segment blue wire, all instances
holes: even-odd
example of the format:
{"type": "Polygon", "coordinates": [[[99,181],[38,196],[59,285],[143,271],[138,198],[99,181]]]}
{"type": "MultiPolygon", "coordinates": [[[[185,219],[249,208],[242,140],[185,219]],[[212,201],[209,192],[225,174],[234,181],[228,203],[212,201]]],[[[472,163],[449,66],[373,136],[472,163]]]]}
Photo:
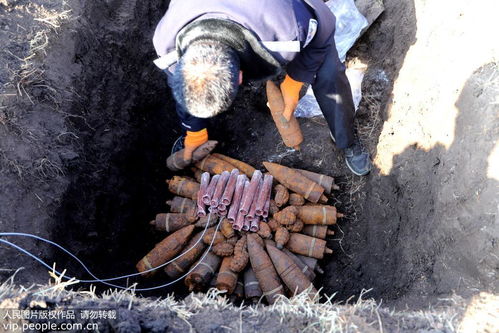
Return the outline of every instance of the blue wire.
{"type": "MultiPolygon", "coordinates": [[[[77,282],[88,283],[99,282],[109,286],[121,289],[130,289],[130,287],[125,287],[106,282],[141,275],[145,273],[159,269],[183,256],[195,247],[202,239],[208,227],[210,218],[210,213],[206,225],[202,235],[194,245],[188,250],[178,256],[163,264],[140,273],[136,273],[105,279],[100,279],[96,277],[78,257],[60,245],[45,238],[30,234],[24,233],[17,233],[13,232],[9,233],[0,233],[0,236],[22,236],[37,239],[57,247],[69,255],[79,263],[95,280],[80,280],[75,278],[63,276],[66,279],[74,279],[79,281],[77,282]]],[[[148,291],[163,288],[178,282],[192,272],[202,261],[210,250],[216,237],[215,235],[220,225],[220,220],[216,227],[214,236],[208,248],[200,260],[185,274],[175,280],[159,286],[144,288],[136,288],[135,291],[148,291]]],[[[35,255],[19,246],[6,240],[0,239],[1,242],[12,247],[36,260],[44,266],[53,271],[59,275],[63,274],[59,272],[35,255]]]]}

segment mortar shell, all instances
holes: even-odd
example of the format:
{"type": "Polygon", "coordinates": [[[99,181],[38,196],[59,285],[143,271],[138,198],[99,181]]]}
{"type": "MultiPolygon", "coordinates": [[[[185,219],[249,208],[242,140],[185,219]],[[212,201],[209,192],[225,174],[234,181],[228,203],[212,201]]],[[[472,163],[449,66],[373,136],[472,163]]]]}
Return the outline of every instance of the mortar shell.
{"type": "Polygon", "coordinates": [[[319,200],[323,200],[323,196],[324,188],[304,176],[297,171],[293,169],[274,163],[267,162],[263,162],[263,163],[267,170],[271,173],[274,178],[289,189],[301,195],[306,199],[316,204],[319,200]]]}
{"type": "Polygon", "coordinates": [[[247,176],[251,178],[253,174],[253,173],[256,169],[250,165],[246,163],[236,159],[220,154],[216,153],[211,155],[235,166],[236,168],[247,176]]]}
{"type": "MultiPolygon", "coordinates": [[[[180,252],[187,242],[194,229],[194,225],[190,225],[179,230],[168,236],[159,243],[142,259],[137,263],[136,267],[139,272],[143,272],[147,270],[161,265],[174,257],[180,252]]],[[[146,277],[154,275],[155,271],[145,273],[142,275],[146,277]]]]}
{"type": "Polygon", "coordinates": [[[282,250],[286,255],[292,259],[299,268],[304,275],[311,281],[314,281],[316,276],[313,269],[311,268],[307,265],[295,254],[290,251],[286,248],[282,249],[282,250]]]}
{"type": "Polygon", "coordinates": [[[237,274],[230,270],[230,263],[233,257],[224,257],[217,277],[216,287],[220,290],[226,290],[229,295],[233,293],[236,287],[238,278],[238,274],[237,274]]]}
{"type": "Polygon", "coordinates": [[[232,229],[232,225],[230,222],[227,218],[224,218],[222,221],[221,225],[220,230],[222,233],[227,239],[233,237],[235,234],[233,227],[232,229]]]}
{"type": "Polygon", "coordinates": [[[208,222],[208,227],[211,227],[218,222],[218,217],[214,214],[210,214],[212,215],[207,215],[203,217],[200,217],[198,221],[195,224],[196,227],[199,227],[204,228],[208,222]]]}
{"type": "Polygon", "coordinates": [[[328,230],[328,226],[326,225],[307,225],[301,230],[301,234],[302,233],[309,236],[318,238],[323,239],[327,239],[325,238],[329,235],[334,234],[334,232],[330,230],[328,230]]]}
{"type": "Polygon", "coordinates": [[[290,233],[290,236],[286,246],[291,252],[319,259],[322,259],[325,253],[331,253],[333,252],[326,247],[326,241],[321,239],[297,233],[290,233]]]}
{"type": "Polygon", "coordinates": [[[189,273],[185,279],[185,285],[188,287],[189,291],[198,291],[207,286],[217,270],[221,262],[221,258],[210,252],[209,251],[203,259],[203,260],[196,262],[196,267],[191,273],[189,273]],[[198,262],[200,262],[198,266],[197,264],[198,262]]]}
{"type": "Polygon", "coordinates": [[[261,239],[258,241],[259,236],[255,234],[247,234],[247,244],[251,265],[253,269],[264,295],[270,304],[274,303],[278,295],[284,295],[284,291],[283,286],[269,256],[261,244],[261,239]]]}
{"type": "Polygon", "coordinates": [[[185,160],[184,157],[184,149],[181,150],[176,152],[169,156],[166,161],[166,165],[169,170],[174,171],[179,171],[185,168],[189,165],[191,164],[191,160],[185,160]]]}
{"type": "Polygon", "coordinates": [[[155,219],[149,223],[154,226],[156,230],[170,232],[174,232],[182,228],[191,224],[191,223],[186,214],[182,213],[161,213],[157,214],[155,219]]]}
{"type": "Polygon", "coordinates": [[[206,246],[202,240],[201,241],[202,232],[199,232],[190,240],[180,254],[184,254],[179,258],[167,265],[164,270],[168,277],[175,279],[179,277],[186,272],[189,268],[194,262],[203,252],[206,246]]]}
{"type": "Polygon", "coordinates": [[[307,289],[307,288],[311,287],[310,291],[311,294],[316,294],[317,292],[313,286],[311,286],[311,282],[300,269],[293,260],[284,253],[268,243],[266,245],[267,251],[273,263],[275,268],[279,275],[282,280],[293,294],[299,294],[307,289]]]}
{"type": "Polygon", "coordinates": [[[271,81],[267,81],[266,90],[269,108],[274,121],[283,141],[286,146],[298,150],[300,149],[300,145],[303,141],[303,136],[297,119],[292,115],[289,121],[284,118],[283,114],[285,106],[282,94],[279,88],[271,81]]]}
{"type": "Polygon", "coordinates": [[[245,297],[251,299],[256,298],[257,300],[261,298],[263,293],[260,287],[259,283],[253,270],[250,264],[246,270],[245,269],[244,276],[244,289],[245,297]]]}
{"type": "Polygon", "coordinates": [[[298,218],[305,224],[331,225],[336,224],[338,216],[342,216],[337,213],[337,209],[333,206],[319,205],[309,206],[297,206],[298,214],[298,218]]]}
{"type": "Polygon", "coordinates": [[[171,199],[172,200],[166,201],[166,203],[170,208],[170,212],[173,213],[186,213],[191,210],[196,208],[196,202],[188,198],[177,196],[176,196],[171,199]]]}
{"type": "Polygon", "coordinates": [[[237,167],[225,161],[215,157],[212,155],[208,155],[202,160],[197,163],[196,162],[196,167],[213,175],[217,174],[221,174],[224,170],[230,172],[237,167]]]}
{"type": "Polygon", "coordinates": [[[200,184],[194,181],[192,181],[182,177],[175,176],[170,180],[166,181],[168,185],[169,191],[177,195],[188,198],[192,199],[196,199],[200,186],[200,184]]]}
{"type": "Polygon", "coordinates": [[[318,272],[320,274],[324,274],[324,272],[318,263],[318,259],[309,257],[308,256],[298,255],[296,256],[301,260],[309,267],[314,271],[318,272]]]}
{"type": "Polygon", "coordinates": [[[337,190],[340,188],[334,183],[334,178],[326,175],[313,172],[306,170],[298,169],[294,169],[296,170],[303,175],[309,179],[317,183],[325,189],[325,193],[330,194],[332,190],[337,190]]]}

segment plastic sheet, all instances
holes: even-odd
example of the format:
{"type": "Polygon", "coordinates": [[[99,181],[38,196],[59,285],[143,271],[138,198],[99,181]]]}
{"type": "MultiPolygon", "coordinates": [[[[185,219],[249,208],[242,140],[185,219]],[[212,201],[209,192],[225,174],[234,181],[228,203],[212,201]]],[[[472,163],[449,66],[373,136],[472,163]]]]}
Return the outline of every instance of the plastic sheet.
{"type": "MultiPolygon", "coordinates": [[[[334,14],[336,18],[335,43],[340,60],[344,63],[347,52],[352,46],[360,35],[361,31],[368,25],[366,18],[360,13],[355,5],[353,0],[331,0],[325,3],[334,14]]],[[[323,115],[314,95],[311,87],[309,87],[305,95],[301,98],[295,111],[295,117],[313,117],[323,115]]],[[[357,109],[361,99],[361,85],[365,69],[352,69],[348,68],[346,72],[348,78],[351,86],[355,109],[357,109]]]]}

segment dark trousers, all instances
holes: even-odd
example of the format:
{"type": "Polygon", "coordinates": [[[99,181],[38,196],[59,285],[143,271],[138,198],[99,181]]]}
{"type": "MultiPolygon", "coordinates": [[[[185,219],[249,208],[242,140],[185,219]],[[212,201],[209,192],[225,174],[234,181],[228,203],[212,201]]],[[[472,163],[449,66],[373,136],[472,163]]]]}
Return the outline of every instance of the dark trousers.
{"type": "Polygon", "coordinates": [[[345,66],[339,59],[335,44],[331,43],[328,53],[316,76],[315,82],[312,85],[312,89],[323,114],[336,141],[336,146],[341,149],[349,147],[353,143],[355,110],[350,85],[345,72],[345,66]]]}

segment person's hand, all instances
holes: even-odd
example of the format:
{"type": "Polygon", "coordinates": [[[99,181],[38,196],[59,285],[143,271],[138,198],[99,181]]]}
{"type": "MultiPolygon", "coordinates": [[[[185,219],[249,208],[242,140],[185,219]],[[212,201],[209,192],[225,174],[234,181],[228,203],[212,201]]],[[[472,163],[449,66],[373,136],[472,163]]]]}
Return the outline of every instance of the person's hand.
{"type": "Polygon", "coordinates": [[[187,131],[187,134],[185,138],[184,145],[184,154],[183,156],[184,160],[189,161],[192,159],[192,154],[196,149],[197,148],[202,145],[208,141],[208,133],[207,129],[202,129],[202,130],[195,132],[187,131]]]}
{"type": "Polygon", "coordinates": [[[283,116],[288,122],[290,120],[297,106],[299,98],[299,94],[301,89],[303,85],[303,82],[296,81],[289,76],[287,74],[284,80],[281,84],[280,87],[285,105],[283,116]]]}

